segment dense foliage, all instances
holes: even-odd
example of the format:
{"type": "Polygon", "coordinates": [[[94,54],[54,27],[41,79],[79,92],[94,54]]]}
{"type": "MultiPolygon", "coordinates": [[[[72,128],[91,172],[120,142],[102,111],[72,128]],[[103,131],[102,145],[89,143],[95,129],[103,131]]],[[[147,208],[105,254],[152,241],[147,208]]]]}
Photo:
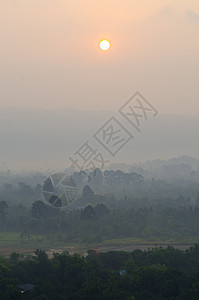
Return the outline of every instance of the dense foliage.
{"type": "MultiPolygon", "coordinates": [[[[128,174],[120,171],[105,171],[104,174],[98,171],[92,173],[89,184],[76,175],[76,180],[83,187],[82,192],[70,207],[64,210],[54,208],[41,201],[41,186],[36,179],[45,179],[41,176],[31,178],[30,182],[19,181],[15,178],[16,182],[8,183],[6,178],[1,179],[5,181],[0,187],[0,232],[17,232],[22,244],[31,243],[32,234],[39,235],[40,240],[45,239],[53,242],[66,244],[71,242],[81,244],[99,243],[110,239],[131,238],[148,240],[153,242],[160,241],[170,241],[179,242],[188,241],[192,244],[193,240],[198,241],[199,231],[199,205],[198,182],[192,181],[174,180],[170,182],[162,180],[146,180],[141,176],[133,172],[128,174]]],[[[185,251],[178,250],[171,247],[166,249],[158,248],[146,251],[136,250],[130,253],[124,252],[113,252],[102,253],[90,250],[86,257],[65,253],[55,254],[50,259],[43,250],[37,250],[34,256],[23,257],[15,252],[8,258],[0,258],[0,299],[10,300],[23,299],[37,300],[92,299],[156,300],[166,299],[177,300],[199,299],[199,244],[195,246],[185,251]],[[28,283],[35,285],[34,289],[22,295],[19,286],[28,283]]]]}
{"type": "Polygon", "coordinates": [[[71,256],[66,253],[58,254],[54,253],[53,257],[49,259],[45,252],[41,250],[36,250],[35,255],[31,257],[22,258],[16,253],[11,254],[9,259],[3,258],[0,259],[0,298],[6,300],[24,299],[53,300],[89,299],[92,300],[104,299],[119,300],[140,300],[144,299],[151,300],[161,300],[165,299],[174,300],[199,299],[199,245],[197,245],[185,251],[178,250],[171,247],[166,249],[160,248],[148,249],[147,251],[135,250],[132,252],[113,252],[101,253],[91,249],[86,257],[81,257],[76,254],[71,256]],[[21,295],[19,286],[25,283],[30,283],[34,285],[34,289],[21,295]]]}
{"type": "Polygon", "coordinates": [[[105,205],[101,203],[94,206],[88,205],[84,208],[64,211],[57,210],[45,205],[42,201],[38,201],[33,204],[31,210],[21,206],[7,208],[5,203],[0,204],[0,231],[7,231],[18,232],[22,239],[29,237],[34,234],[38,234],[44,236],[49,239],[61,243],[75,242],[82,243],[90,243],[101,242],[108,239],[129,238],[143,239],[153,241],[159,240],[164,241],[184,242],[189,240],[190,242],[194,241],[198,242],[199,230],[199,207],[164,208],[160,209],[146,208],[124,208],[111,210],[105,205]]]}
{"type": "Polygon", "coordinates": [[[188,238],[197,240],[199,232],[199,206],[198,183],[193,181],[183,181],[177,179],[171,182],[156,180],[147,181],[141,176],[136,173],[132,172],[128,174],[121,171],[106,171],[103,173],[99,170],[95,170],[89,174],[89,186],[85,180],[85,174],[79,173],[74,174],[75,181],[82,187],[82,192],[72,205],[64,211],[54,208],[41,201],[41,186],[38,182],[43,181],[44,177],[40,175],[30,176],[25,179],[18,176],[10,176],[11,183],[7,183],[8,177],[2,177],[1,181],[5,183],[0,187],[0,231],[14,231],[19,233],[23,240],[33,234],[40,234],[58,242],[84,242],[88,243],[101,242],[102,240],[120,238],[141,238],[151,240],[172,240],[176,242],[188,238]],[[108,193],[102,194],[95,192],[101,188],[108,193]],[[114,193],[122,196],[115,197],[114,193]],[[20,181],[21,178],[26,181],[20,181]]]}

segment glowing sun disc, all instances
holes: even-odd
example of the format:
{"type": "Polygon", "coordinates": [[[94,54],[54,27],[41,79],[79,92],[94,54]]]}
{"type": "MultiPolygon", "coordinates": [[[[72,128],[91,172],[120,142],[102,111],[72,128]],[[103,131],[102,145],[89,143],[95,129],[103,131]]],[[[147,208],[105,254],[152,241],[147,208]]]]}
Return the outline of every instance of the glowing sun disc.
{"type": "Polygon", "coordinates": [[[99,44],[101,50],[105,51],[109,49],[110,47],[111,46],[109,41],[107,40],[101,40],[99,44]]]}

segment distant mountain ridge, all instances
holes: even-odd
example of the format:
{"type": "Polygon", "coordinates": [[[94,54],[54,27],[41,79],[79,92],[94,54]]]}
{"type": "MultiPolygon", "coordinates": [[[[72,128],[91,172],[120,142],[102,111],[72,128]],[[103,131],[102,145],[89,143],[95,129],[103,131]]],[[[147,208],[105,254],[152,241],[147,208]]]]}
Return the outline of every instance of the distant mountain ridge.
{"type": "MultiPolygon", "coordinates": [[[[167,160],[163,160],[159,159],[145,161],[133,164],[130,168],[133,166],[137,166],[148,169],[160,167],[167,165],[179,165],[183,164],[192,166],[194,168],[199,168],[199,159],[193,157],[187,156],[183,155],[185,156],[174,157],[167,160]]],[[[125,170],[129,169],[129,165],[120,163],[119,164],[115,163],[117,164],[112,163],[114,164],[110,164],[110,168],[117,169],[121,169],[125,170]]]]}
{"type": "Polygon", "coordinates": [[[143,167],[148,168],[146,169],[152,168],[161,167],[165,165],[180,165],[184,164],[185,165],[189,165],[193,167],[191,168],[199,168],[199,159],[193,157],[187,156],[183,155],[185,156],[182,156],[171,158],[167,160],[163,160],[159,159],[151,161],[147,161],[139,164],[140,165],[143,167]]]}

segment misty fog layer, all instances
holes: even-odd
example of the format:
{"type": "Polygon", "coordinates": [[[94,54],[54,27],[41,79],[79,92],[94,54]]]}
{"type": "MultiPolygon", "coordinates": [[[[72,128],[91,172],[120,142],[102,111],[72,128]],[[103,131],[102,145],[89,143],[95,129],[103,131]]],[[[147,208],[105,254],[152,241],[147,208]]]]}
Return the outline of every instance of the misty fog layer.
{"type": "Polygon", "coordinates": [[[99,111],[83,111],[70,109],[64,110],[47,110],[15,109],[0,109],[0,138],[1,142],[0,151],[0,164],[1,170],[45,170],[50,169],[59,170],[63,170],[71,165],[69,158],[88,140],[94,148],[99,150],[109,162],[111,164],[118,162],[132,164],[141,161],[160,159],[167,159],[185,155],[199,158],[198,151],[199,147],[198,132],[199,116],[167,115],[159,115],[155,118],[146,122],[139,134],[134,130],[116,113],[99,111]],[[118,119],[134,136],[134,140],[130,141],[114,158],[93,138],[93,134],[114,114],[118,119]]]}

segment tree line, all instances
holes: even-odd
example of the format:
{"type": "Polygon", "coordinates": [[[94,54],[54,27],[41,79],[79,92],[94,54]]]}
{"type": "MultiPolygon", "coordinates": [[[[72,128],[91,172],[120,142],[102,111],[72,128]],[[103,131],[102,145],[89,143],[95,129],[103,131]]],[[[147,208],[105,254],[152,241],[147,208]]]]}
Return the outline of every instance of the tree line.
{"type": "Polygon", "coordinates": [[[197,300],[199,297],[199,245],[197,244],[185,251],[179,250],[172,247],[148,249],[144,251],[140,250],[135,250],[131,252],[117,251],[111,251],[104,253],[98,252],[94,250],[89,250],[86,257],[81,257],[79,254],[69,255],[66,251],[61,254],[54,253],[52,258],[48,258],[47,254],[42,250],[36,250],[35,255],[23,257],[16,253],[12,253],[9,258],[0,257],[0,298],[6,300],[22,300],[20,299],[39,300],[88,300],[151,300],[197,300]],[[33,287],[29,290],[22,291],[20,287],[25,284],[33,287]]]}
{"type": "Polygon", "coordinates": [[[35,201],[30,209],[26,208],[21,205],[14,207],[8,207],[5,201],[0,201],[0,231],[11,231],[18,232],[23,236],[29,236],[32,234],[37,234],[46,236],[50,236],[56,241],[66,243],[70,242],[89,243],[102,242],[103,240],[121,238],[139,238],[152,241],[154,240],[165,241],[172,240],[176,242],[183,242],[184,240],[197,241],[199,233],[199,207],[183,207],[179,208],[171,207],[159,209],[155,209],[151,207],[135,208],[129,208],[111,209],[103,203],[99,203],[95,205],[90,204],[80,209],[67,210],[63,211],[51,207],[40,201],[35,201]]]}

